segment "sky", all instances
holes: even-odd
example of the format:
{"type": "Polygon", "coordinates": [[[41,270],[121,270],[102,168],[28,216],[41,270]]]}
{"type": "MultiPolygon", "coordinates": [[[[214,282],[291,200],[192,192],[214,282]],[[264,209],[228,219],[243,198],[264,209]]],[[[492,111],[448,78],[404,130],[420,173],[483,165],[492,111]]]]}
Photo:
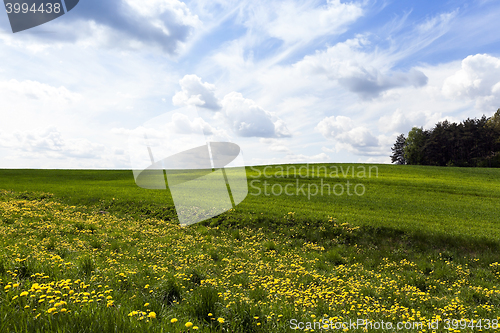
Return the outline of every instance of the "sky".
{"type": "Polygon", "coordinates": [[[441,120],[457,121],[493,115],[500,105],[500,2],[493,0],[414,1],[402,0],[323,1],[225,0],[81,0],[75,8],[59,18],[29,30],[13,33],[6,13],[0,13],[0,168],[131,169],[128,137],[133,130],[168,112],[196,107],[199,118],[186,118],[192,128],[202,128],[209,141],[230,141],[240,146],[246,165],[289,163],[390,163],[391,148],[399,134],[408,132],[414,126],[430,129],[441,120]]]}

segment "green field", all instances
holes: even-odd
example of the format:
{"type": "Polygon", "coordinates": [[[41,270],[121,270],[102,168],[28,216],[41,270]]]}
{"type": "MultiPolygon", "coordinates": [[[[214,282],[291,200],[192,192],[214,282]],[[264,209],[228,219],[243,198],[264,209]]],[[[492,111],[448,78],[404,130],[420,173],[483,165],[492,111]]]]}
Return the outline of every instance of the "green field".
{"type": "MultiPolygon", "coordinates": [[[[423,327],[413,326],[409,332],[432,332],[428,325],[440,319],[438,332],[450,331],[455,323],[455,332],[495,331],[500,317],[500,192],[500,169],[344,164],[314,164],[247,168],[250,195],[234,209],[211,219],[185,228],[179,227],[169,191],[142,189],[136,186],[131,171],[63,170],[0,170],[0,294],[1,332],[288,332],[292,323],[303,322],[305,330],[319,320],[327,320],[332,324],[367,319],[374,324],[381,322],[424,322],[423,327]]],[[[348,331],[364,332],[363,327],[348,326],[348,331]]],[[[393,332],[397,329],[376,330],[372,325],[367,331],[393,332]]]]}

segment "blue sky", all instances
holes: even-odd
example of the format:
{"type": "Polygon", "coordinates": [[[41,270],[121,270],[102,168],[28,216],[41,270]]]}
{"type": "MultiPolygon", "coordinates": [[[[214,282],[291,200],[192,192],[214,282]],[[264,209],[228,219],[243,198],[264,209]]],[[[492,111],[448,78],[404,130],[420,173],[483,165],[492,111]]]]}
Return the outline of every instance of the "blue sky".
{"type": "Polygon", "coordinates": [[[164,113],[194,105],[202,119],[196,123],[204,128],[210,140],[229,140],[241,146],[246,164],[336,162],[390,163],[390,149],[398,134],[408,132],[414,125],[428,128],[445,119],[456,121],[493,114],[500,105],[500,2],[492,0],[433,1],[341,1],[337,0],[321,1],[148,0],[82,0],[71,12],[39,27],[12,34],[6,13],[0,15],[0,113],[0,168],[131,168],[126,137],[131,130],[164,113]]]}

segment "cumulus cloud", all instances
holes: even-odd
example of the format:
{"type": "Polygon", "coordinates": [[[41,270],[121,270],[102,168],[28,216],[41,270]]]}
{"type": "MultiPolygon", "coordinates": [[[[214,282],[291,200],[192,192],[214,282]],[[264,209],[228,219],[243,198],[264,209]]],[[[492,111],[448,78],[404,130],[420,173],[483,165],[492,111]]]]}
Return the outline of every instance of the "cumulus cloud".
{"type": "Polygon", "coordinates": [[[287,137],[291,135],[284,122],[273,114],[265,110],[252,100],[244,98],[241,93],[233,92],[225,96],[222,101],[223,112],[232,129],[238,136],[247,137],[287,137]]]}
{"type": "Polygon", "coordinates": [[[379,148],[379,139],[373,135],[368,128],[361,126],[355,126],[351,118],[343,116],[330,116],[332,117],[327,117],[320,121],[316,127],[315,130],[322,134],[325,138],[334,141],[337,152],[344,149],[350,152],[363,155],[372,153],[379,148]]]}
{"type": "Polygon", "coordinates": [[[176,93],[172,99],[174,105],[194,105],[213,110],[219,110],[221,106],[219,101],[215,95],[215,85],[204,82],[196,75],[186,75],[179,81],[182,91],[176,93]]]}
{"type": "Polygon", "coordinates": [[[462,61],[460,70],[453,75],[447,78],[444,83],[442,89],[443,94],[449,98],[475,100],[476,102],[476,107],[485,111],[489,111],[497,109],[500,105],[500,58],[495,57],[485,54],[470,55],[462,61]]]}
{"type": "Polygon", "coordinates": [[[201,23],[197,16],[192,14],[186,4],[178,0],[153,0],[140,2],[131,0],[86,0],[79,3],[77,7],[65,16],[49,23],[52,30],[56,30],[58,34],[36,34],[36,29],[26,31],[26,35],[31,36],[31,44],[35,40],[41,43],[56,40],[63,43],[81,41],[85,44],[134,49],[141,49],[147,46],[154,46],[169,54],[177,54],[182,46],[188,39],[196,28],[200,27],[201,23]]]}
{"type": "Polygon", "coordinates": [[[58,88],[39,82],[30,80],[20,81],[13,79],[8,81],[0,81],[0,96],[4,96],[6,99],[9,98],[16,100],[25,99],[37,100],[41,102],[47,102],[49,101],[55,104],[65,104],[77,101],[81,99],[81,95],[72,92],[62,86],[58,88]]]}
{"type": "Polygon", "coordinates": [[[429,111],[422,111],[404,112],[402,109],[398,108],[395,112],[390,115],[382,116],[379,120],[379,131],[388,133],[386,132],[408,133],[413,127],[418,126],[416,127],[432,128],[434,124],[444,119],[443,118],[441,113],[436,113],[429,111]]]}
{"type": "Polygon", "coordinates": [[[375,98],[383,92],[394,88],[411,86],[418,87],[426,85],[428,81],[427,76],[420,71],[413,68],[406,72],[396,71],[391,70],[388,66],[375,52],[367,53],[362,50],[369,45],[369,41],[365,38],[358,37],[335,45],[322,52],[316,52],[316,54],[304,57],[304,59],[295,64],[295,68],[307,75],[325,75],[328,79],[336,81],[343,87],[365,99],[375,98]]]}
{"type": "Polygon", "coordinates": [[[191,119],[186,115],[181,113],[174,113],[172,116],[172,121],[166,126],[174,133],[188,135],[196,135],[202,133],[207,136],[209,140],[214,141],[228,141],[230,138],[229,134],[223,129],[215,127],[208,123],[203,119],[199,117],[191,119]]]}
{"type": "Polygon", "coordinates": [[[57,158],[59,159],[68,157],[87,158],[97,158],[101,157],[105,148],[102,144],[97,144],[85,139],[65,139],[57,128],[53,127],[49,127],[44,129],[40,129],[35,131],[19,131],[9,134],[3,133],[0,137],[0,146],[13,149],[24,156],[36,158],[44,157],[57,158]]]}
{"type": "Polygon", "coordinates": [[[244,137],[259,137],[263,138],[282,137],[289,137],[291,134],[283,120],[260,106],[253,100],[244,98],[242,94],[237,92],[232,92],[226,95],[220,101],[215,95],[215,85],[204,82],[197,75],[186,75],[180,82],[182,90],[174,95],[172,100],[174,105],[190,105],[202,107],[217,112],[217,116],[221,118],[229,124],[230,128],[237,136],[244,137]]]}

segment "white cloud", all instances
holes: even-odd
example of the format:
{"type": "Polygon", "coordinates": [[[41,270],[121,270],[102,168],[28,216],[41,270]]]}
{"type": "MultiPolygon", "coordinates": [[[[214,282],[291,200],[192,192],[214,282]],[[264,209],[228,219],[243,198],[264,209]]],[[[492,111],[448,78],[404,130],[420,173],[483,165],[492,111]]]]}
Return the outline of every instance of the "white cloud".
{"type": "Polygon", "coordinates": [[[237,136],[244,137],[262,137],[266,138],[275,137],[289,137],[291,134],[283,120],[279,118],[274,114],[264,109],[253,100],[244,98],[242,94],[237,92],[232,92],[226,95],[220,101],[215,95],[216,86],[203,81],[197,75],[186,75],[180,82],[182,91],[175,94],[172,100],[174,105],[190,105],[197,106],[214,111],[219,111],[214,117],[221,118],[228,123],[231,129],[237,136]]]}
{"type": "Polygon", "coordinates": [[[59,159],[75,157],[78,158],[98,158],[103,157],[105,146],[101,144],[97,144],[85,139],[65,139],[59,130],[53,126],[48,128],[32,131],[17,131],[13,133],[3,133],[0,137],[0,145],[6,148],[9,148],[15,151],[23,157],[30,157],[37,159],[44,157],[59,159]]]}
{"type": "Polygon", "coordinates": [[[343,116],[332,116],[326,118],[319,122],[315,129],[317,131],[321,133],[326,139],[330,139],[335,143],[336,151],[347,150],[353,153],[361,155],[374,153],[379,147],[379,139],[374,136],[368,128],[361,126],[355,126],[355,125],[351,118],[343,116]]]}
{"type": "Polygon", "coordinates": [[[287,137],[291,135],[283,121],[270,112],[265,110],[252,100],[244,98],[241,93],[233,92],[226,95],[222,100],[223,112],[232,129],[238,136],[247,137],[287,137]]]}
{"type": "Polygon", "coordinates": [[[444,95],[450,98],[457,99],[463,99],[476,100],[476,108],[489,112],[500,106],[500,58],[495,57],[485,54],[470,55],[462,61],[461,69],[451,76],[446,79],[443,85],[442,90],[444,95]]]}
{"type": "Polygon", "coordinates": [[[273,152],[284,153],[288,153],[288,154],[292,153],[291,149],[288,147],[283,139],[266,138],[262,138],[258,141],[261,143],[267,145],[269,150],[273,152]]]}
{"type": "Polygon", "coordinates": [[[174,132],[180,134],[193,134],[204,133],[209,141],[230,141],[230,135],[223,129],[215,127],[208,123],[203,119],[199,117],[192,119],[188,118],[185,114],[176,113],[172,115],[172,123],[166,125],[174,132]]]}
{"type": "Polygon", "coordinates": [[[378,96],[383,92],[394,88],[410,86],[419,87],[426,85],[428,80],[424,73],[413,68],[406,72],[396,71],[392,71],[390,63],[385,59],[385,55],[380,55],[376,52],[367,53],[362,50],[370,45],[369,40],[363,37],[358,37],[335,45],[313,55],[308,56],[294,65],[299,71],[307,75],[324,75],[331,80],[337,81],[341,86],[365,99],[373,98],[378,96]]]}
{"type": "Polygon", "coordinates": [[[351,130],[353,128],[353,124],[352,120],[348,117],[342,116],[333,116],[324,119],[318,123],[316,129],[326,138],[330,138],[332,139],[346,132],[351,130]]]}
{"type": "Polygon", "coordinates": [[[181,105],[193,105],[202,107],[213,110],[219,110],[221,106],[219,101],[215,95],[215,85],[204,82],[196,75],[185,75],[179,82],[182,90],[174,95],[172,99],[173,104],[178,106],[181,105]]]}
{"type": "Polygon", "coordinates": [[[254,18],[254,23],[264,23],[261,27],[265,29],[270,36],[281,39],[288,43],[302,41],[310,42],[319,36],[334,34],[339,34],[345,31],[347,24],[351,23],[358,19],[364,13],[359,4],[353,3],[341,3],[340,0],[327,0],[326,5],[319,7],[314,7],[310,5],[315,3],[310,1],[306,2],[287,1],[276,4],[270,4],[266,3],[265,11],[259,11],[258,15],[264,16],[265,20],[262,18],[254,18]],[[269,11],[268,5],[276,6],[275,10],[269,11]]]}
{"type": "Polygon", "coordinates": [[[36,100],[43,103],[49,102],[55,104],[62,104],[66,105],[70,103],[78,101],[81,99],[81,95],[70,91],[66,88],[62,86],[58,88],[42,83],[35,81],[28,80],[22,81],[12,79],[8,81],[0,81],[0,95],[4,101],[7,99],[16,100],[29,99],[36,100]]]}
{"type": "Polygon", "coordinates": [[[407,133],[414,127],[432,128],[434,124],[442,120],[443,120],[442,114],[429,111],[407,111],[405,112],[399,108],[391,115],[382,116],[379,121],[379,128],[381,132],[388,132],[407,133]]]}
{"type": "Polygon", "coordinates": [[[153,0],[140,2],[129,0],[88,0],[81,3],[67,15],[72,18],[63,17],[48,23],[42,29],[51,29],[57,31],[57,34],[36,34],[38,28],[27,30],[21,38],[14,38],[8,34],[0,34],[0,38],[10,45],[25,47],[38,51],[68,43],[80,43],[83,47],[94,46],[108,48],[118,48],[122,50],[142,50],[146,48],[157,48],[168,54],[173,55],[179,54],[196,29],[200,28],[202,24],[198,17],[192,14],[186,4],[178,0],[153,0]]]}

